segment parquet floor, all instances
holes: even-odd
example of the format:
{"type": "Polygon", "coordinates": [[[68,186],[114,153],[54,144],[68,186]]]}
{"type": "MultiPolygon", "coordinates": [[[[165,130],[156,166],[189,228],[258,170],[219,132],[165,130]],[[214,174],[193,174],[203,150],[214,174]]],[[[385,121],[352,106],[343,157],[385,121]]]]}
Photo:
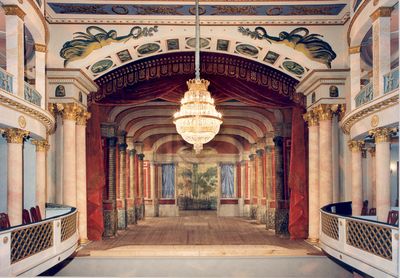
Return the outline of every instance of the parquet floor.
{"type": "Polygon", "coordinates": [[[192,213],[178,217],[158,218],[147,218],[136,225],[129,226],[127,230],[119,231],[116,237],[87,244],[78,254],[82,256],[93,255],[103,256],[144,255],[200,255],[265,255],[269,254],[284,255],[322,255],[318,250],[302,240],[291,240],[275,236],[273,231],[267,231],[264,225],[257,224],[253,221],[236,217],[217,217],[215,213],[192,213]]]}

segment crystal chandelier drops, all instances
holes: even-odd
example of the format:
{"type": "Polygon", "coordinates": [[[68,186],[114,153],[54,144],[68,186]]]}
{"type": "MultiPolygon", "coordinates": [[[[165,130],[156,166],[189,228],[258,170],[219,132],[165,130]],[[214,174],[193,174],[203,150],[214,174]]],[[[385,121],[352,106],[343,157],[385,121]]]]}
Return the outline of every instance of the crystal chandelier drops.
{"type": "Polygon", "coordinates": [[[203,148],[203,145],[212,140],[219,131],[222,120],[222,115],[216,110],[213,99],[208,89],[210,82],[204,79],[200,79],[200,49],[199,45],[200,39],[199,33],[200,25],[199,26],[198,0],[196,0],[196,39],[195,62],[195,66],[196,74],[195,79],[191,79],[187,81],[188,89],[185,93],[181,101],[181,105],[180,110],[174,114],[174,123],[178,132],[186,142],[193,144],[196,154],[200,153],[203,148]]]}

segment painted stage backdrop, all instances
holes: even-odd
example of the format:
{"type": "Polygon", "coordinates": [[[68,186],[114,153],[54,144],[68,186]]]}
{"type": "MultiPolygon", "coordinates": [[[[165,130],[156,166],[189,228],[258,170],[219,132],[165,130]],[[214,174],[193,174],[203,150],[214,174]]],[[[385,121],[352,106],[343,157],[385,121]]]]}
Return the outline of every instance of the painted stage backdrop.
{"type": "Polygon", "coordinates": [[[205,164],[179,163],[177,169],[177,193],[178,205],[180,210],[217,210],[217,164],[205,164]]]}

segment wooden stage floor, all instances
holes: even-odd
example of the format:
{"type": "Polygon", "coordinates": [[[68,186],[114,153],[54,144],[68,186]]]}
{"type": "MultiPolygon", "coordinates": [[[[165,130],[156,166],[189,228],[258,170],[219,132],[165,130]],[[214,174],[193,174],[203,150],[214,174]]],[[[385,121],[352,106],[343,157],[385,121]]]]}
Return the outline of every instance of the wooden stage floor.
{"type": "Polygon", "coordinates": [[[82,247],[77,255],[82,256],[290,256],[323,255],[320,251],[303,240],[292,240],[275,236],[273,231],[266,230],[265,226],[244,218],[232,217],[217,217],[215,213],[181,213],[181,217],[147,218],[136,225],[130,225],[127,230],[119,231],[116,237],[90,243],[82,247]]]}

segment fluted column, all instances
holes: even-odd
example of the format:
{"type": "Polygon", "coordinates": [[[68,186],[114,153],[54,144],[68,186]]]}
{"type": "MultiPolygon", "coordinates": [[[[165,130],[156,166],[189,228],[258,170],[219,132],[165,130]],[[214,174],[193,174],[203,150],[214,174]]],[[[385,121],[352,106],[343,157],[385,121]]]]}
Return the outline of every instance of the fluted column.
{"type": "Polygon", "coordinates": [[[363,204],[362,179],[362,148],[364,145],[363,141],[348,141],[348,145],[352,153],[352,178],[351,176],[352,184],[352,215],[361,215],[362,208],[363,204]]]}
{"type": "Polygon", "coordinates": [[[262,203],[264,188],[263,189],[264,181],[264,173],[263,169],[264,151],[263,149],[258,149],[256,152],[257,177],[256,183],[257,193],[257,220],[261,223],[265,223],[265,207],[263,207],[262,203]]]}
{"type": "Polygon", "coordinates": [[[273,159],[273,146],[267,146],[265,150],[266,158],[266,194],[267,198],[266,209],[266,228],[269,229],[275,229],[275,198],[273,190],[273,180],[272,171],[273,167],[272,163],[273,159]]]}
{"type": "Polygon", "coordinates": [[[351,109],[355,109],[355,97],[360,91],[361,85],[360,81],[361,77],[361,63],[360,50],[360,46],[354,46],[350,48],[349,47],[350,69],[350,102],[347,102],[351,104],[351,109]]]}
{"type": "Polygon", "coordinates": [[[370,134],[374,136],[375,140],[375,144],[376,154],[375,158],[376,166],[375,165],[376,173],[376,205],[377,215],[378,221],[386,222],[391,205],[390,198],[390,141],[391,135],[396,129],[384,128],[378,128],[371,131],[370,130],[370,134]]]}
{"type": "Polygon", "coordinates": [[[33,140],[32,142],[36,147],[36,190],[35,194],[36,200],[36,205],[39,206],[42,218],[45,218],[45,214],[46,192],[46,153],[49,147],[47,140],[33,140]]]}
{"type": "Polygon", "coordinates": [[[120,144],[119,145],[119,192],[117,202],[118,224],[118,229],[126,229],[127,225],[126,216],[126,165],[126,153],[127,145],[126,143],[122,143],[120,144]]]}
{"type": "Polygon", "coordinates": [[[127,216],[128,224],[134,224],[136,223],[135,214],[135,208],[134,204],[135,196],[135,182],[136,178],[135,177],[135,158],[136,152],[134,149],[128,151],[129,157],[129,199],[127,199],[127,216]]]}
{"type": "Polygon", "coordinates": [[[308,240],[314,243],[318,242],[319,238],[320,215],[319,211],[320,207],[319,194],[319,126],[318,117],[313,111],[309,111],[303,116],[308,125],[308,129],[309,153],[308,158],[309,166],[308,164],[309,202],[309,233],[308,240]]]}
{"type": "Polygon", "coordinates": [[[6,15],[5,21],[6,35],[6,64],[7,70],[13,77],[13,83],[12,85],[14,94],[15,94],[23,98],[24,96],[24,18],[25,14],[19,6],[15,5],[1,5],[6,15]]]}
{"type": "Polygon", "coordinates": [[[250,154],[249,157],[248,171],[249,177],[249,194],[250,204],[252,205],[254,204],[255,190],[256,183],[255,182],[255,154],[250,154]]]}
{"type": "Polygon", "coordinates": [[[112,137],[107,139],[108,151],[108,167],[107,172],[108,170],[107,189],[108,193],[107,196],[107,200],[103,200],[104,210],[103,212],[104,216],[104,236],[109,237],[116,235],[117,225],[116,198],[116,149],[117,137],[112,137]]]}
{"type": "Polygon", "coordinates": [[[45,71],[46,63],[46,53],[47,49],[46,45],[40,44],[36,44],[34,45],[35,51],[35,88],[41,95],[42,96],[41,101],[41,107],[43,108],[45,107],[46,95],[46,75],[45,71]]]}
{"type": "Polygon", "coordinates": [[[314,113],[318,114],[319,126],[319,181],[320,207],[327,205],[332,203],[333,199],[332,159],[332,111],[330,105],[324,104],[320,104],[314,111],[314,113]]]}
{"type": "Polygon", "coordinates": [[[370,15],[372,22],[373,54],[373,76],[374,98],[378,96],[383,94],[384,84],[384,80],[383,75],[389,72],[391,67],[391,41],[390,18],[393,7],[380,7],[370,15]]]}
{"type": "Polygon", "coordinates": [[[57,106],[58,111],[61,113],[63,120],[63,203],[69,206],[76,207],[77,202],[76,185],[76,120],[77,114],[81,112],[80,108],[74,103],[58,103],[57,106]]]}
{"type": "Polygon", "coordinates": [[[6,139],[8,144],[7,147],[7,185],[8,189],[7,198],[7,212],[9,216],[10,224],[14,226],[22,224],[23,196],[23,142],[25,138],[29,135],[29,132],[27,131],[15,128],[4,129],[4,133],[3,135],[6,139]]]}
{"type": "Polygon", "coordinates": [[[368,155],[367,153],[368,159],[368,164],[367,168],[368,176],[368,192],[367,194],[369,202],[371,208],[376,208],[376,176],[375,169],[376,165],[375,158],[375,147],[368,149],[368,155]]]}
{"type": "Polygon", "coordinates": [[[144,219],[145,215],[145,210],[144,191],[144,156],[146,155],[142,154],[138,154],[138,165],[139,185],[139,197],[141,201],[140,209],[140,213],[139,215],[140,219],[144,219]]]}
{"type": "Polygon", "coordinates": [[[81,243],[84,243],[88,241],[87,236],[87,197],[86,174],[86,122],[90,117],[90,113],[83,111],[77,116],[76,129],[76,177],[77,199],[78,221],[79,234],[81,243]]]}

